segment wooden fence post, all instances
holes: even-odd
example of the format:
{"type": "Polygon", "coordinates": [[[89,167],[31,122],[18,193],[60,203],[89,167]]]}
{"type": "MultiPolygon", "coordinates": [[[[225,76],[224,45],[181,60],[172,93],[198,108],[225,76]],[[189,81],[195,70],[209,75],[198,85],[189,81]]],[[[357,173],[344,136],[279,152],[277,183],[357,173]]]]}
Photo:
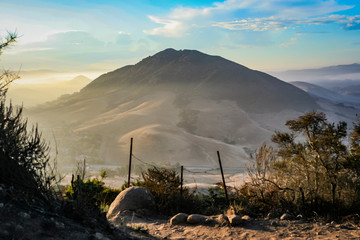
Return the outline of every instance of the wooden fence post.
{"type": "Polygon", "coordinates": [[[217,154],[220,168],[222,177],[223,185],[225,192],[226,200],[229,205],[229,201],[226,185],[224,176],[221,160],[220,153],[221,152],[217,151],[217,154]]]}
{"type": "Polygon", "coordinates": [[[133,142],[133,138],[131,138],[130,148],[129,163],[128,179],[128,182],[127,187],[130,187],[131,169],[132,155],[133,142]]]}
{"type": "Polygon", "coordinates": [[[181,199],[180,197],[180,208],[182,211],[183,199],[183,166],[181,166],[181,182],[180,195],[181,199]]]}

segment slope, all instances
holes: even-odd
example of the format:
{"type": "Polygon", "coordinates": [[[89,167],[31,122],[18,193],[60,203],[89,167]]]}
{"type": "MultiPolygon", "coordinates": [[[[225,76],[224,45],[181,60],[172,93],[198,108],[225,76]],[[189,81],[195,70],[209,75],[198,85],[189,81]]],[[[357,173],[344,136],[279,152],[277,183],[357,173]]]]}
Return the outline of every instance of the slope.
{"type": "Polygon", "coordinates": [[[217,56],[210,56],[194,50],[182,50],[166,49],[131,66],[127,66],[102,75],[89,84],[79,92],[29,110],[32,118],[57,132],[58,143],[63,142],[65,147],[58,146],[68,159],[74,159],[80,154],[87,152],[86,158],[94,162],[123,163],[128,160],[129,139],[134,136],[134,154],[148,162],[177,162],[190,166],[217,166],[216,150],[222,150],[225,166],[245,166],[257,147],[263,142],[269,139],[274,130],[278,129],[279,121],[287,113],[293,116],[319,108],[313,98],[305,92],[291,85],[262,72],[252,70],[238,64],[217,56]],[[68,150],[77,148],[73,151],[68,150]]]}

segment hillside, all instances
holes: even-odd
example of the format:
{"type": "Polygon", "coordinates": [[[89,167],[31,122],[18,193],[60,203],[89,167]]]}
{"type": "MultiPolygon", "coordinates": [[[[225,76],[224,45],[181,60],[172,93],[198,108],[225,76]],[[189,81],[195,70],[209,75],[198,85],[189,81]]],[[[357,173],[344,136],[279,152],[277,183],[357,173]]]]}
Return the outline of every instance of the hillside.
{"type": "MultiPolygon", "coordinates": [[[[71,94],[79,90],[91,82],[91,79],[81,75],[79,75],[71,80],[54,82],[55,83],[31,84],[19,84],[18,85],[16,81],[10,88],[8,94],[8,98],[11,99],[14,104],[20,105],[24,104],[26,108],[27,107],[31,107],[40,104],[42,104],[48,101],[53,101],[62,95],[67,94],[71,94]]],[[[21,80],[18,82],[21,83],[21,80]]]]}
{"type": "MultiPolygon", "coordinates": [[[[267,74],[253,70],[220,57],[207,55],[198,51],[166,49],[133,65],[124,67],[102,75],[90,83],[79,92],[32,109],[30,113],[33,119],[53,129],[59,129],[58,144],[65,142],[69,145],[82,144],[76,147],[76,154],[92,155],[93,161],[111,163],[128,161],[129,138],[134,137],[135,147],[135,155],[147,161],[179,163],[194,166],[217,166],[216,150],[221,150],[225,166],[246,166],[251,155],[261,143],[269,139],[275,129],[279,129],[285,121],[304,112],[319,108],[314,99],[304,91],[267,74]],[[70,134],[63,134],[70,130],[70,134]],[[92,153],[87,152],[91,148],[92,153]]],[[[67,146],[62,152],[70,152],[67,146]]]]}

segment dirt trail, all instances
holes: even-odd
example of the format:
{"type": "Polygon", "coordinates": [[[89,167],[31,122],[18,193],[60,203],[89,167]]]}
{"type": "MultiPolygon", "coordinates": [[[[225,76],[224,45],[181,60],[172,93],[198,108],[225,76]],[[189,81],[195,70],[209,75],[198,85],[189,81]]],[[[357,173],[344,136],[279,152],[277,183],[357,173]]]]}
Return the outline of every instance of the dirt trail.
{"type": "Polygon", "coordinates": [[[360,239],[360,226],[349,222],[341,224],[334,223],[312,222],[308,222],[301,220],[278,220],[280,219],[266,220],[262,219],[250,220],[240,227],[220,226],[214,223],[212,226],[202,225],[179,225],[171,226],[168,220],[162,219],[141,218],[132,216],[124,217],[123,224],[129,228],[146,231],[149,233],[144,235],[144,239],[256,239],[314,239],[360,239]]]}

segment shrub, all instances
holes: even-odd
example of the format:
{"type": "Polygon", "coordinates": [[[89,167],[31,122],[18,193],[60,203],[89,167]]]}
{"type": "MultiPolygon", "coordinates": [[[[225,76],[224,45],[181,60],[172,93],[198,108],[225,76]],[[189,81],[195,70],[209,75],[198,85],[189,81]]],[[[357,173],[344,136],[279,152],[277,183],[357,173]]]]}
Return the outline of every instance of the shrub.
{"type": "Polygon", "coordinates": [[[183,189],[183,196],[181,199],[180,190],[181,185],[180,178],[175,170],[166,168],[152,167],[142,174],[143,181],[139,182],[140,185],[147,188],[154,196],[156,205],[158,209],[161,213],[168,214],[174,214],[180,211],[187,212],[194,208],[194,195],[186,188],[183,189]]]}
{"type": "MultiPolygon", "coordinates": [[[[54,197],[52,189],[52,185],[56,179],[55,174],[56,164],[52,165],[48,155],[48,145],[42,140],[41,135],[38,131],[37,126],[28,131],[27,126],[27,121],[23,119],[22,114],[23,107],[13,108],[12,104],[6,105],[6,94],[9,84],[13,81],[18,78],[17,74],[6,71],[0,75],[0,164],[1,168],[0,173],[0,183],[13,186],[45,200],[50,200],[54,197]]],[[[16,34],[9,33],[9,35],[4,42],[0,42],[0,55],[2,50],[10,44],[14,42],[16,38],[16,34]]]]}
{"type": "Polygon", "coordinates": [[[241,190],[242,194],[248,199],[248,206],[263,212],[274,211],[286,211],[296,213],[309,214],[316,212],[320,214],[336,216],[354,211],[359,212],[360,193],[359,189],[360,177],[358,169],[360,162],[358,151],[359,123],[355,124],[354,131],[351,135],[351,152],[345,144],[347,127],[345,122],[333,123],[328,123],[324,113],[311,112],[304,115],[295,120],[291,120],[286,123],[291,133],[284,133],[276,132],[272,139],[278,146],[277,153],[270,147],[262,146],[257,153],[255,164],[249,171],[250,180],[241,190]]]}
{"type": "Polygon", "coordinates": [[[99,208],[106,209],[108,205],[110,205],[116,197],[121,191],[118,189],[109,188],[104,185],[103,179],[107,173],[105,171],[100,178],[94,178],[90,179],[90,178],[85,181],[78,176],[78,177],[75,181],[73,178],[71,183],[65,191],[65,199],[71,200],[75,200],[80,203],[83,208],[99,208]]]}

